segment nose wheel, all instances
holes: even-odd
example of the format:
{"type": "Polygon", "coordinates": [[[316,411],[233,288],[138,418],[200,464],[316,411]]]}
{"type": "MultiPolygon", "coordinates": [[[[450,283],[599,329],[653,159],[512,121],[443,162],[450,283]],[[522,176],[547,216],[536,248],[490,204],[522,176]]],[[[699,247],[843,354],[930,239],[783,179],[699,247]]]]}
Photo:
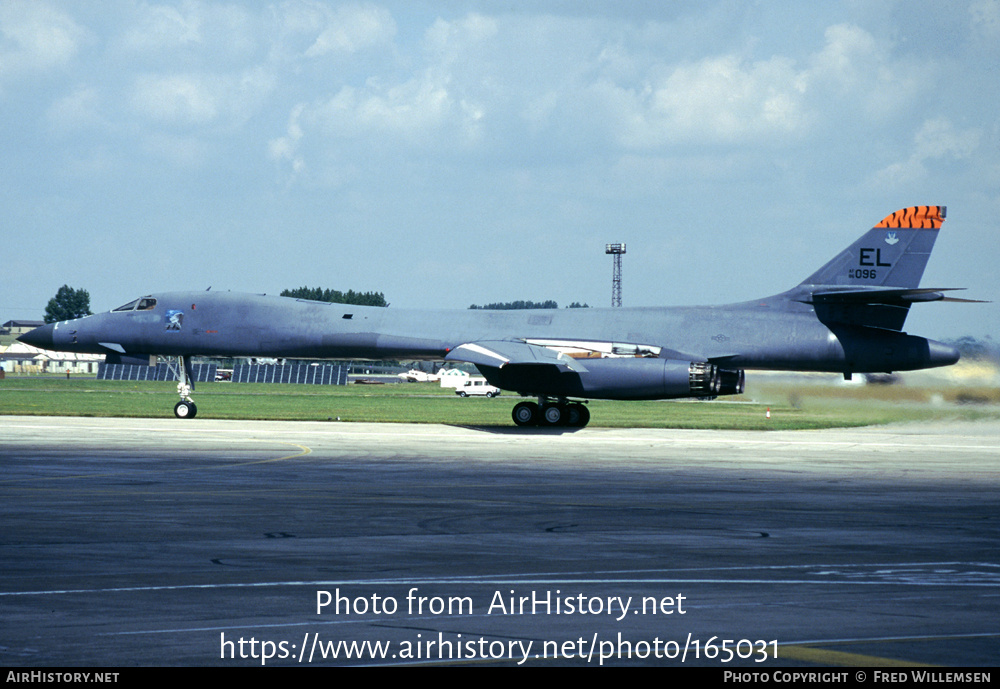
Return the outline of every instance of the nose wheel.
{"type": "Polygon", "coordinates": [[[174,408],[174,413],[177,418],[185,419],[186,418],[194,418],[197,413],[197,407],[193,402],[187,401],[181,401],[176,404],[174,408]]]}

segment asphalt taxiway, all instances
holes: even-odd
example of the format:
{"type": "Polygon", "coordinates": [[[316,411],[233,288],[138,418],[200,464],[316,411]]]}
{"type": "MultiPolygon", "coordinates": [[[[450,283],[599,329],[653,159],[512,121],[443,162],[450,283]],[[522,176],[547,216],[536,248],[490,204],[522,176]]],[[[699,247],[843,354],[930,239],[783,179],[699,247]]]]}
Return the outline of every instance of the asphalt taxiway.
{"type": "Polygon", "coordinates": [[[251,665],[448,663],[781,666],[907,664],[991,666],[1000,661],[1000,423],[988,422],[789,432],[582,429],[576,432],[411,425],[0,417],[0,563],[0,664],[10,666],[251,665]]]}

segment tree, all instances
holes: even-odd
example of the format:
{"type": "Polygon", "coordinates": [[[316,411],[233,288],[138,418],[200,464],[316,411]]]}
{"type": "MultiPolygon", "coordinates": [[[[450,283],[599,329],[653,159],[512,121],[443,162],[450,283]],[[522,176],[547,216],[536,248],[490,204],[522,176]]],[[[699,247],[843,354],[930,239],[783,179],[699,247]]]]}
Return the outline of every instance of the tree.
{"type": "Polygon", "coordinates": [[[57,292],[54,298],[50,299],[45,310],[44,322],[49,323],[70,320],[81,317],[91,315],[89,291],[82,289],[75,289],[63,284],[57,292]]]}
{"type": "Polygon", "coordinates": [[[511,302],[486,304],[481,306],[474,304],[470,305],[469,309],[478,310],[513,310],[536,309],[553,309],[558,308],[558,304],[553,300],[549,300],[542,302],[537,302],[521,300],[511,302]]]}
{"type": "Polygon", "coordinates": [[[380,292],[367,292],[363,293],[349,290],[345,293],[337,290],[318,288],[301,287],[293,290],[282,290],[280,296],[317,301],[357,305],[384,307],[390,306],[385,299],[384,294],[380,292]]]}
{"type": "MultiPolygon", "coordinates": [[[[518,300],[518,301],[499,303],[491,303],[483,305],[472,304],[468,308],[474,310],[514,310],[537,309],[554,309],[558,308],[557,302],[553,300],[548,300],[541,302],[536,302],[528,300],[518,300]]],[[[565,308],[589,308],[589,306],[585,303],[574,302],[565,308]]]]}

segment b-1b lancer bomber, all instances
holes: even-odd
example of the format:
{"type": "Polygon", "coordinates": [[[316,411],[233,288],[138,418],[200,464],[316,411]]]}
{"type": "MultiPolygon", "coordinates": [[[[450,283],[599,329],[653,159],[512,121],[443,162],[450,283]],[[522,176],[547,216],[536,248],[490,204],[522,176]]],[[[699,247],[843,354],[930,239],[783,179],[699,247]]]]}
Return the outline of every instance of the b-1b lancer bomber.
{"type": "Polygon", "coordinates": [[[504,311],[400,310],[228,292],[181,292],[150,294],[108,312],[39,327],[19,339],[50,350],[107,354],[108,363],[148,363],[151,355],[180,358],[176,417],[193,418],[197,410],[192,398],[191,358],[195,356],[232,356],[388,360],[438,360],[473,363],[491,385],[538,399],[517,403],[511,414],[516,425],[585,426],[591,415],[581,399],[641,400],[712,397],[743,393],[745,369],[836,372],[844,374],[913,370],[954,364],[960,356],[951,346],[901,332],[911,303],[934,301],[970,301],[944,296],[951,288],[919,288],[919,282],[946,213],[944,206],[917,206],[894,212],[791,290],[762,299],[720,306],[504,311]]]}

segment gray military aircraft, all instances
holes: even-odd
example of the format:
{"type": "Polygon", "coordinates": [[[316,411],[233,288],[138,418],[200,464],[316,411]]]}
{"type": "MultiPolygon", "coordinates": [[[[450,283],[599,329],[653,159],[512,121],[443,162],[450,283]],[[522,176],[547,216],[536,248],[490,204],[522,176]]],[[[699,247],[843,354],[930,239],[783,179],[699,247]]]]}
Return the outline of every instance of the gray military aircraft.
{"type": "Polygon", "coordinates": [[[318,302],[284,297],[208,291],[150,294],[108,312],[40,327],[19,338],[28,344],[59,351],[105,353],[109,363],[149,363],[151,355],[179,357],[177,417],[195,417],[191,357],[207,356],[458,361],[475,364],[491,385],[539,399],[519,402],[511,412],[516,425],[585,426],[591,417],[585,405],[570,398],[626,400],[711,397],[743,393],[745,369],[840,372],[848,378],[854,373],[912,370],[954,364],[960,355],[953,347],[901,332],[910,304],[931,301],[971,301],[943,295],[954,288],[919,288],[919,282],[946,213],[944,206],[917,206],[894,212],[793,289],[755,301],[718,306],[502,311],[413,311],[318,302]]]}

